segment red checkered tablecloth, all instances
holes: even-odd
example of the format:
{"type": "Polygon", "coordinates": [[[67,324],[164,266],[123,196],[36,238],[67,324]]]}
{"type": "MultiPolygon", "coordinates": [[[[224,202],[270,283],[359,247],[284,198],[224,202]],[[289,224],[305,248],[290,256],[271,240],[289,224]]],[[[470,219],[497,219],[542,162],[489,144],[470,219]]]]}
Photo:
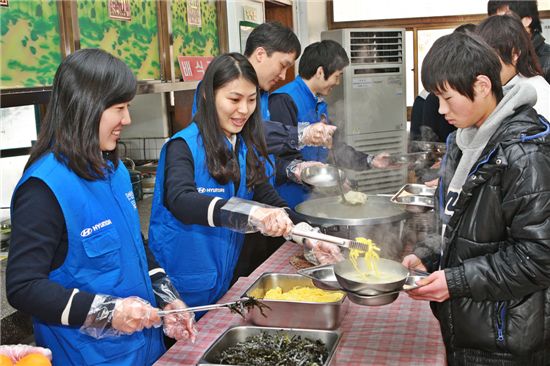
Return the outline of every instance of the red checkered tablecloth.
{"type": "MultiPolygon", "coordinates": [[[[331,365],[393,365],[412,365],[425,366],[446,365],[444,347],[438,324],[431,312],[427,302],[415,301],[402,294],[393,304],[377,307],[361,306],[350,303],[347,313],[339,329],[343,334],[331,365]]],[[[196,343],[178,342],[161,357],[154,365],[158,366],[195,365],[209,346],[230,326],[244,324],[244,320],[239,316],[223,309],[207,313],[197,324],[199,331],[196,343]]],[[[248,277],[240,278],[219,302],[226,302],[239,298],[260,275],[266,272],[295,273],[295,269],[289,263],[289,257],[300,253],[301,247],[289,242],[286,243],[248,277]]]]}

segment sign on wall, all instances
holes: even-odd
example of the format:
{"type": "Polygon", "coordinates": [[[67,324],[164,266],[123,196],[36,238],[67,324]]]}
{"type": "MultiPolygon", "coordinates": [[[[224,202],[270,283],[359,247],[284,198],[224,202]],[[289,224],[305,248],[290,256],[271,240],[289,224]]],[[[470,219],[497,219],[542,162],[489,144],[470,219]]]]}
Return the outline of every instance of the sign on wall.
{"type": "Polygon", "coordinates": [[[204,74],[209,64],[214,57],[212,56],[181,56],[181,54],[178,58],[179,63],[182,76],[184,81],[200,81],[204,76],[204,74]]]}
{"type": "Polygon", "coordinates": [[[202,26],[202,21],[200,4],[200,0],[187,0],[187,15],[188,25],[200,27],[202,26]]]}
{"type": "Polygon", "coordinates": [[[131,9],[130,0],[109,0],[108,5],[109,17],[115,19],[130,21],[131,19],[131,9]]]}

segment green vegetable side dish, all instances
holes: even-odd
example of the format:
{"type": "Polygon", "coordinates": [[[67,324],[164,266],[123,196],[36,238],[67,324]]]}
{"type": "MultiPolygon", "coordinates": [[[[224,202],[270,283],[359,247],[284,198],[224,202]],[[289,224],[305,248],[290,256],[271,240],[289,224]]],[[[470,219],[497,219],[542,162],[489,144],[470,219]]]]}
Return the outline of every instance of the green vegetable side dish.
{"type": "Polygon", "coordinates": [[[246,340],[228,348],[221,353],[216,361],[221,364],[238,365],[263,366],[279,365],[292,366],[319,366],[324,365],[328,357],[328,351],[326,345],[320,340],[313,341],[309,339],[296,335],[290,336],[282,330],[274,334],[270,334],[263,332],[254,336],[247,337],[246,340]]]}
{"type": "Polygon", "coordinates": [[[249,297],[235,304],[229,305],[229,308],[232,313],[236,313],[240,315],[245,320],[244,311],[245,308],[249,313],[254,307],[258,307],[261,314],[265,317],[267,317],[264,311],[265,308],[272,310],[269,306],[258,300],[253,297],[249,297]]]}

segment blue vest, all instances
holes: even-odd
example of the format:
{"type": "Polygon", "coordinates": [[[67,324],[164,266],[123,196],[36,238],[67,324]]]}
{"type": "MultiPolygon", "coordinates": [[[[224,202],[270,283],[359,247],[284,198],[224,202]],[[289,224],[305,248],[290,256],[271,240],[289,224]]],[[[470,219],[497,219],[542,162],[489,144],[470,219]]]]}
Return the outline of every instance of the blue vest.
{"type": "MultiPolygon", "coordinates": [[[[273,94],[288,94],[293,100],[296,105],[298,112],[297,118],[299,123],[305,123],[310,124],[320,122],[323,115],[328,117],[327,104],[324,100],[314,95],[299,75],[291,82],[273,92],[273,94]]],[[[306,199],[309,192],[304,186],[291,182],[285,182],[284,184],[276,186],[278,193],[288,202],[290,207],[294,209],[296,205],[302,202],[306,199]]],[[[313,161],[326,162],[328,154],[328,148],[307,146],[300,150],[304,161],[313,161]]]]}
{"type": "MultiPolygon", "coordinates": [[[[164,179],[166,144],[162,149],[157,171],[149,234],[149,246],[188,306],[195,306],[215,303],[228,290],[242,246],[244,235],[225,228],[184,224],[174,217],[164,205],[164,179]]],[[[220,184],[210,175],[206,162],[206,154],[200,132],[196,124],[192,123],[188,127],[174,135],[172,139],[184,139],[192,153],[194,164],[195,183],[199,193],[224,199],[235,197],[251,199],[254,193],[246,188],[246,158],[247,148],[239,135],[238,156],[240,167],[240,184],[237,192],[235,192],[234,183],[220,184]]],[[[227,145],[232,148],[228,140],[227,145]]]]}
{"type": "MultiPolygon", "coordinates": [[[[53,192],[62,210],[68,234],[68,251],[64,264],[49,274],[49,279],[68,289],[74,288],[94,294],[103,294],[121,297],[138,296],[156,306],[149,276],[146,256],[140,230],[139,218],[128,172],[122,163],[104,180],[88,181],[77,176],[50,153],[37,161],[25,172],[16,189],[31,177],[41,179],[53,192]]],[[[148,329],[129,335],[100,339],[93,338],[80,332],[78,327],[45,323],[33,317],[35,339],[37,345],[51,348],[54,365],[129,365],[150,365],[158,359],[165,350],[160,329],[148,329]]]]}

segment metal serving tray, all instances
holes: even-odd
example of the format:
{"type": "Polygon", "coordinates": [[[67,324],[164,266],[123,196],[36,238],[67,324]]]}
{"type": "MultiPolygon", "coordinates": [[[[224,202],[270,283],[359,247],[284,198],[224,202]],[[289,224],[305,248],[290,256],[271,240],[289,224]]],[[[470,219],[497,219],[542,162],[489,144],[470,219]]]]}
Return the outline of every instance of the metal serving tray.
{"type": "Polygon", "coordinates": [[[411,212],[424,212],[434,208],[435,199],[434,198],[436,188],[426,186],[421,184],[406,184],[389,200],[396,204],[403,205],[405,209],[411,212]]]}
{"type": "MultiPolygon", "coordinates": [[[[258,326],[293,328],[320,329],[328,330],[338,328],[346,313],[349,305],[345,292],[343,297],[340,301],[324,303],[287,301],[279,300],[260,300],[272,309],[264,309],[265,318],[256,306],[247,313],[247,320],[258,326]]],[[[266,292],[272,288],[279,287],[284,291],[288,291],[297,286],[315,287],[312,280],[301,275],[297,274],[268,273],[262,275],[245,291],[244,296],[252,296],[260,299],[264,297],[266,292]]]]}
{"type": "Polygon", "coordinates": [[[227,348],[244,341],[248,337],[256,335],[262,332],[272,334],[283,331],[291,336],[297,335],[314,340],[320,340],[326,345],[328,352],[328,356],[326,362],[322,365],[329,365],[331,361],[341,337],[341,333],[338,331],[314,330],[291,328],[257,327],[258,326],[235,326],[228,329],[208,348],[199,361],[197,365],[221,365],[216,362],[220,353],[227,348]]]}

